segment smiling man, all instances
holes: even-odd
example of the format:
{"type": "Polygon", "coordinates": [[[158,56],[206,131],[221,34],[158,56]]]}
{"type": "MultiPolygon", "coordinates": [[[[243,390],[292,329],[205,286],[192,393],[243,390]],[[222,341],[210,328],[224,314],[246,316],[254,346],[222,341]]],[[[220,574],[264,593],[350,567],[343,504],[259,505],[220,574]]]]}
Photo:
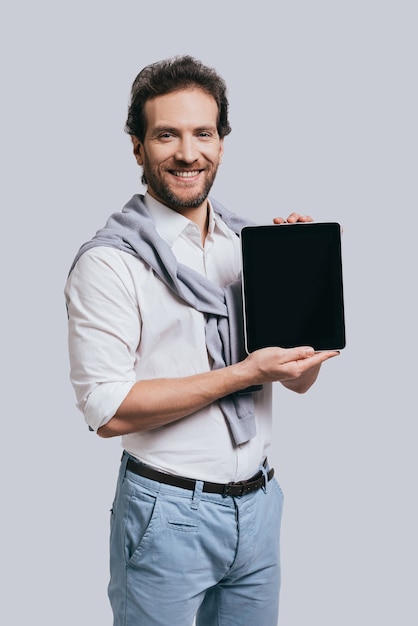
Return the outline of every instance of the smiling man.
{"type": "Polygon", "coordinates": [[[223,139],[219,136],[216,124],[217,116],[217,104],[213,97],[201,89],[193,87],[172,93],[145,102],[144,111],[147,121],[147,131],[142,143],[137,137],[133,136],[134,151],[137,163],[143,167],[143,180],[148,186],[149,193],[160,202],[185,215],[186,209],[198,209],[190,215],[201,214],[207,216],[206,200],[214,181],[223,151],[223,139]]]}
{"type": "MultiPolygon", "coordinates": [[[[158,62],[143,69],[133,83],[126,127],[148,191],[143,195],[136,195],[76,254],[65,289],[68,314],[71,375],[78,405],[91,429],[103,437],[121,436],[123,452],[111,519],[109,595],[114,615],[114,626],[191,626],[195,618],[197,626],[277,626],[280,577],[279,546],[282,493],[268,461],[272,427],[271,384],[276,381],[297,392],[306,392],[317,378],[321,364],[338,352],[315,353],[308,345],[292,349],[266,348],[245,356],[241,349],[243,334],[240,283],[240,232],[246,222],[209,196],[224,150],[224,138],[230,131],[225,81],[211,68],[186,55],[158,62]]],[[[311,217],[292,214],[287,221],[310,221],[311,217]]]]}

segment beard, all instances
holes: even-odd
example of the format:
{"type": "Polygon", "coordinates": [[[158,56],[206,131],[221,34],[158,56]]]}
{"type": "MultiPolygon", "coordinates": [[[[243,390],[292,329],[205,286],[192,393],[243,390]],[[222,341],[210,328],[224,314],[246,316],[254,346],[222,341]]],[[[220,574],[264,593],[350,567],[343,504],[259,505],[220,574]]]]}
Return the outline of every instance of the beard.
{"type": "Polygon", "coordinates": [[[149,162],[147,158],[144,157],[142,182],[148,186],[162,203],[175,210],[186,208],[197,208],[202,205],[207,198],[215,180],[217,172],[218,166],[214,166],[210,171],[206,170],[203,186],[199,189],[187,189],[186,184],[182,193],[177,193],[163,177],[157,168],[152,166],[149,162]]]}

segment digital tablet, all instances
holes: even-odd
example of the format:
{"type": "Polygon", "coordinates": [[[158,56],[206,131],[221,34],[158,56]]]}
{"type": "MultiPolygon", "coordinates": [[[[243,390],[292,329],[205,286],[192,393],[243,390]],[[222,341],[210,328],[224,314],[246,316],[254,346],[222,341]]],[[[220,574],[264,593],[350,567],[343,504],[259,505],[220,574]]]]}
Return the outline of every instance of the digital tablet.
{"type": "Polygon", "coordinates": [[[341,242],[341,226],[336,222],[317,223],[305,223],[243,227],[241,234],[243,303],[246,352],[250,353],[260,348],[275,346],[287,348],[299,346],[312,346],[315,350],[342,349],[346,343],[344,309],[341,242]]]}

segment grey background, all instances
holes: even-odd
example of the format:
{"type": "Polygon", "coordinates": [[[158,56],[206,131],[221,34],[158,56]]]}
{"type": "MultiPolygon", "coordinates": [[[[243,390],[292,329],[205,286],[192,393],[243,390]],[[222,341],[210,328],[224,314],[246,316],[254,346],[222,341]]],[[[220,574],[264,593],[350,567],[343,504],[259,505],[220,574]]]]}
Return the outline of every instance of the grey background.
{"type": "Polygon", "coordinates": [[[417,603],[416,402],[417,320],[416,293],[417,125],[417,4],[403,0],[248,2],[81,2],[17,2],[2,7],[0,47],[2,60],[1,171],[2,390],[1,485],[2,501],[1,564],[3,587],[1,621],[11,626],[32,623],[65,626],[112,623],[106,595],[108,516],[120,454],[119,440],[104,441],[87,431],[69,385],[63,288],[68,268],[78,247],[140,188],[140,175],[123,128],[131,82],[143,65],[174,54],[189,53],[218,69],[229,85],[233,132],[226,140],[226,153],[213,194],[226,206],[262,223],[294,211],[312,214],[317,221],[338,221],[344,226],[343,249],[348,346],[338,358],[324,365],[318,384],[302,398],[278,387],[275,391],[275,438],[272,460],[286,496],[282,540],[283,562],[280,626],[377,626],[417,626],[417,603]]]}

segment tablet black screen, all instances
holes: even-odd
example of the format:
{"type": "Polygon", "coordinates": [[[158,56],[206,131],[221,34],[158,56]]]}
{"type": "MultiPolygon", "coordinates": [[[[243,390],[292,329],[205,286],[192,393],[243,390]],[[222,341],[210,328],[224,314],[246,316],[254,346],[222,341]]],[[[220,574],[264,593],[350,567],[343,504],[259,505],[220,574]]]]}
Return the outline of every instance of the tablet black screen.
{"type": "Polygon", "coordinates": [[[270,346],[293,347],[303,345],[312,346],[315,350],[332,349],[342,349],[345,345],[345,334],[341,247],[341,226],[336,223],[299,223],[281,225],[244,227],[241,234],[243,274],[243,291],[246,343],[247,352],[270,346]]]}

